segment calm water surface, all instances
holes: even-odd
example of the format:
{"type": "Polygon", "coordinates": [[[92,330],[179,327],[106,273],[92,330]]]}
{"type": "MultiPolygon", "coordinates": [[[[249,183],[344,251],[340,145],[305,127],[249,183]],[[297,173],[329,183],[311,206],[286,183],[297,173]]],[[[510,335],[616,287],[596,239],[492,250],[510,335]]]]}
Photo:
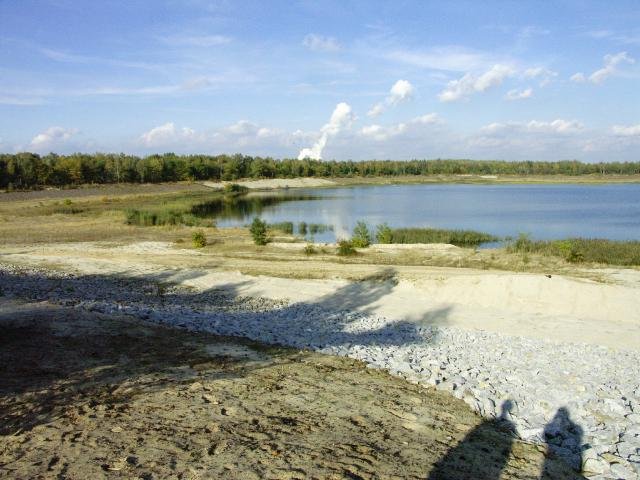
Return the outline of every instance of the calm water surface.
{"type": "Polygon", "coordinates": [[[534,239],[556,239],[572,237],[604,238],[622,240],[640,240],[640,184],[583,186],[579,185],[406,185],[372,186],[321,189],[295,189],[276,194],[262,195],[266,201],[255,200],[260,194],[249,194],[250,203],[238,211],[231,209],[217,216],[219,226],[231,226],[246,225],[257,214],[270,223],[286,221],[314,223],[331,225],[335,231],[316,235],[315,241],[333,241],[337,238],[349,236],[357,220],[364,220],[372,226],[386,221],[391,227],[420,227],[472,229],[502,236],[516,236],[519,232],[530,233],[534,239]]]}

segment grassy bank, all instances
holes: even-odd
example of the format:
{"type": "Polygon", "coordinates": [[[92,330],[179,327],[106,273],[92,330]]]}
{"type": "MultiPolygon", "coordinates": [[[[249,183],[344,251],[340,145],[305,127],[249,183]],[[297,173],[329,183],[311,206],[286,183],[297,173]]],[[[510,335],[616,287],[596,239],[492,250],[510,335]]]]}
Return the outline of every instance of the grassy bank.
{"type": "Polygon", "coordinates": [[[390,241],[385,243],[399,244],[432,243],[445,243],[463,247],[474,247],[483,243],[499,241],[500,238],[490,234],[471,230],[457,230],[422,228],[399,228],[390,230],[390,241]]]}
{"type": "Polygon", "coordinates": [[[640,266],[640,241],[618,241],[603,239],[596,239],[574,238],[562,240],[544,241],[534,241],[524,234],[510,242],[506,248],[508,252],[525,254],[534,253],[550,256],[560,257],[571,263],[597,263],[621,266],[640,266]]]}

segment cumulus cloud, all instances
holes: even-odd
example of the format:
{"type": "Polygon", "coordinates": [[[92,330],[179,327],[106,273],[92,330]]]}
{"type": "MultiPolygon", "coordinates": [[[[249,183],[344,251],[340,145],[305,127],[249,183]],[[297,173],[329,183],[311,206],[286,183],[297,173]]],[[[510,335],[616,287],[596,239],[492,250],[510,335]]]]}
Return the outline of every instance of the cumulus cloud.
{"type": "Polygon", "coordinates": [[[589,77],[589,81],[595,84],[601,84],[609,77],[618,73],[620,64],[634,64],[636,60],[631,57],[625,52],[620,52],[616,54],[609,54],[604,56],[604,67],[592,73],[589,77]]]}
{"type": "Polygon", "coordinates": [[[376,141],[385,141],[403,134],[418,126],[441,124],[442,122],[440,118],[435,112],[414,118],[407,122],[404,122],[389,126],[382,126],[376,124],[365,126],[359,132],[361,136],[372,139],[376,141]]]}
{"type": "Polygon", "coordinates": [[[330,137],[335,136],[343,130],[350,128],[355,118],[350,105],[344,102],[337,104],[332,114],[329,122],[323,126],[320,132],[320,136],[311,148],[303,148],[298,155],[298,159],[310,158],[320,160],[322,159],[322,153],[330,137]]]}
{"type": "Polygon", "coordinates": [[[543,87],[547,85],[558,75],[557,72],[551,70],[543,67],[533,67],[525,70],[523,73],[524,78],[529,79],[539,79],[540,81],[539,86],[543,87]]]}
{"type": "Polygon", "coordinates": [[[311,50],[315,51],[328,52],[335,52],[341,49],[340,45],[337,40],[333,37],[324,36],[316,34],[309,34],[304,37],[303,41],[303,45],[311,50]]]}
{"type": "Polygon", "coordinates": [[[75,136],[78,132],[78,130],[74,128],[65,128],[58,126],[53,126],[48,128],[44,131],[34,136],[29,145],[30,150],[41,151],[53,148],[59,148],[75,136]]]}
{"type": "Polygon", "coordinates": [[[516,73],[512,68],[505,65],[496,64],[489,70],[479,76],[469,73],[457,80],[449,81],[446,87],[437,97],[443,102],[451,102],[460,100],[468,97],[475,93],[481,93],[493,87],[498,86],[508,77],[516,73]]]}
{"type": "Polygon", "coordinates": [[[415,90],[411,83],[409,81],[401,79],[394,83],[390,90],[389,94],[384,101],[376,104],[369,110],[368,115],[374,117],[382,113],[387,107],[396,105],[412,98],[415,90]]]}
{"type": "Polygon", "coordinates": [[[614,125],[611,129],[614,135],[618,136],[627,137],[633,137],[637,136],[640,137],[640,124],[635,125],[626,126],[618,125],[614,125]]]}
{"type": "Polygon", "coordinates": [[[522,90],[515,89],[509,90],[505,96],[506,99],[510,101],[520,100],[530,98],[533,96],[533,91],[531,87],[526,89],[522,90]]]}
{"type": "Polygon", "coordinates": [[[583,83],[587,81],[587,80],[584,74],[580,72],[576,73],[570,77],[570,80],[575,83],[583,83]]]}
{"type": "Polygon", "coordinates": [[[265,154],[273,155],[275,150],[284,156],[296,139],[303,138],[302,131],[299,135],[293,134],[289,135],[279,130],[258,125],[247,120],[241,120],[234,123],[213,129],[197,130],[187,127],[178,127],[172,122],[157,126],[144,133],[137,138],[136,145],[147,151],[156,151],[160,149],[170,149],[177,152],[199,153],[203,151],[217,150],[227,152],[240,150],[248,154],[260,155],[265,154]]]}
{"type": "Polygon", "coordinates": [[[178,130],[172,121],[151,129],[140,136],[140,142],[147,147],[156,147],[167,146],[179,141],[188,140],[194,137],[195,131],[187,127],[179,128],[178,130]]]}

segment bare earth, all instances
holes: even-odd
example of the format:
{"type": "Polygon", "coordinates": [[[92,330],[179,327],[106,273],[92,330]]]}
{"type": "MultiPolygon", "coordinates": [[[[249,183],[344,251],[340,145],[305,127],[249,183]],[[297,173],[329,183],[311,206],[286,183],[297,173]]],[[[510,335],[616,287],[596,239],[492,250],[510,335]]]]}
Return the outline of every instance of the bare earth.
{"type": "MultiPolygon", "coordinates": [[[[542,448],[517,441],[495,421],[482,421],[463,402],[438,391],[418,387],[353,360],[260,345],[246,341],[165,329],[137,321],[41,303],[24,303],[4,300],[0,301],[0,461],[0,477],[16,479],[51,478],[73,479],[122,478],[354,479],[497,478],[504,463],[501,479],[537,479],[545,457],[542,448]]],[[[554,479],[579,478],[561,462],[548,459],[546,465],[554,479]]]]}

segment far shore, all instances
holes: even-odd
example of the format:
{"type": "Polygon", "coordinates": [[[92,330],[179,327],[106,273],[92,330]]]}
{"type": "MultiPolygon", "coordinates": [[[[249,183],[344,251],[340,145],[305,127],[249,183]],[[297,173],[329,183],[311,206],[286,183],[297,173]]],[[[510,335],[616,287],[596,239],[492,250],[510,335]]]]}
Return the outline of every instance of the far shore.
{"type": "Polygon", "coordinates": [[[347,186],[386,185],[439,184],[474,184],[485,185],[508,184],[569,184],[592,185],[615,184],[640,184],[640,175],[578,175],[574,176],[562,175],[483,175],[462,174],[458,175],[423,175],[356,177],[308,177],[260,179],[249,178],[224,181],[211,181],[147,183],[85,184],[61,188],[47,187],[37,190],[0,190],[3,195],[0,199],[9,199],[8,195],[29,197],[33,196],[44,198],[82,192],[82,196],[110,194],[109,189],[124,194],[129,190],[146,189],[142,192],[135,191],[136,194],[145,193],[155,193],[212,188],[219,188],[229,183],[236,183],[254,190],[268,190],[292,188],[329,188],[347,186]]]}

